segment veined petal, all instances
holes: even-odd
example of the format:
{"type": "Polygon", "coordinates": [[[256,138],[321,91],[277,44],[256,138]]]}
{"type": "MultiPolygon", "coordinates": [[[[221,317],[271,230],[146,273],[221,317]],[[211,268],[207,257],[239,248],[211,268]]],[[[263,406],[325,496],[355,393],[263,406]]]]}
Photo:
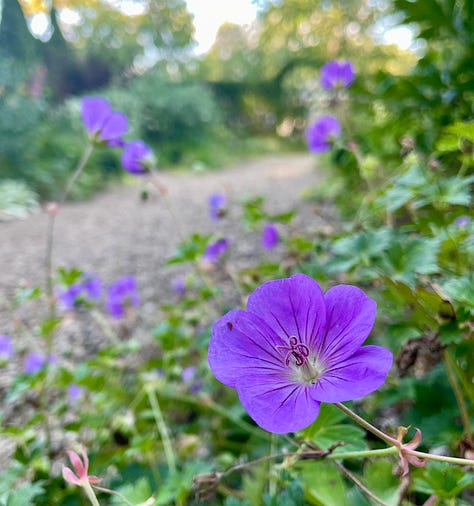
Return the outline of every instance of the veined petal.
{"type": "Polygon", "coordinates": [[[94,134],[101,130],[107,118],[111,115],[112,111],[110,104],[107,100],[101,97],[83,97],[81,104],[81,111],[84,124],[87,130],[90,134],[94,134]]]}
{"type": "Polygon", "coordinates": [[[331,403],[340,402],[356,399],[364,396],[374,391],[378,388],[385,382],[387,374],[392,364],[393,358],[392,353],[383,347],[369,345],[361,348],[351,356],[334,365],[323,373],[314,387],[314,398],[321,402],[327,402],[331,403]]]}
{"type": "Polygon", "coordinates": [[[221,318],[214,326],[211,338],[209,343],[208,360],[210,367],[217,379],[228,386],[235,388],[237,378],[250,372],[263,374],[268,371],[277,371],[282,372],[284,368],[284,359],[275,347],[280,341],[277,335],[256,315],[240,310],[232,310],[221,318]]]}
{"type": "Polygon", "coordinates": [[[100,133],[100,139],[106,141],[114,140],[120,137],[126,133],[128,129],[128,121],[127,117],[124,113],[118,112],[112,112],[108,117],[102,127],[100,133]]]}
{"type": "Polygon", "coordinates": [[[327,317],[327,331],[322,341],[318,343],[316,351],[320,362],[330,366],[338,363],[358,350],[369,334],[374,324],[376,313],[376,303],[357,287],[349,285],[338,285],[326,291],[325,298],[327,317]]]}
{"type": "Polygon", "coordinates": [[[236,388],[242,404],[252,419],[261,427],[267,431],[280,434],[298,431],[310,425],[317,417],[319,413],[320,403],[314,399],[310,393],[310,388],[304,385],[289,382],[283,375],[269,372],[263,376],[251,373],[239,377],[236,383],[236,388]]]}
{"type": "Polygon", "coordinates": [[[326,312],[323,293],[317,282],[305,274],[297,274],[289,278],[271,281],[264,284],[255,290],[248,299],[247,310],[259,316],[284,341],[279,345],[286,345],[290,336],[299,337],[299,342],[307,345],[312,350],[317,341],[318,336],[325,333],[326,323],[326,312]]]}

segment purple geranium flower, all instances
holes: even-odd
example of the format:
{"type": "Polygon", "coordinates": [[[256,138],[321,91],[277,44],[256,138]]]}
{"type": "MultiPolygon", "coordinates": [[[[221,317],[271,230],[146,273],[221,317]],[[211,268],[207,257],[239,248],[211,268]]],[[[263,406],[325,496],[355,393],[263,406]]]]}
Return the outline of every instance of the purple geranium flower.
{"type": "Polygon", "coordinates": [[[337,118],[330,116],[323,116],[313,123],[307,130],[307,139],[309,150],[315,153],[319,153],[327,151],[331,148],[331,140],[339,135],[341,131],[341,126],[337,118]]]}
{"type": "Polygon", "coordinates": [[[71,383],[67,388],[68,398],[70,405],[74,405],[78,402],[83,398],[85,394],[85,389],[74,383],[71,383]]]}
{"type": "Polygon", "coordinates": [[[81,104],[81,109],[83,122],[91,138],[99,142],[107,141],[112,145],[120,145],[120,137],[126,133],[128,129],[128,122],[127,117],[124,113],[113,111],[109,102],[105,99],[101,97],[83,97],[81,104]]]}
{"type": "Polygon", "coordinates": [[[174,278],[172,282],[172,284],[173,288],[176,293],[177,294],[181,296],[185,294],[186,290],[186,286],[185,279],[181,276],[177,276],[179,277],[174,278]]]}
{"type": "Polygon", "coordinates": [[[109,286],[106,304],[107,309],[111,316],[117,319],[122,318],[125,314],[125,308],[129,305],[136,307],[140,304],[140,299],[137,290],[137,286],[136,279],[132,276],[125,276],[118,279],[109,286]]]}
{"type": "Polygon", "coordinates": [[[348,87],[351,85],[355,78],[354,68],[351,62],[347,61],[330,61],[324,65],[321,69],[320,82],[323,87],[329,90],[348,87]]]}
{"type": "Polygon", "coordinates": [[[25,373],[30,375],[35,374],[41,370],[48,363],[52,365],[57,363],[57,359],[55,355],[50,355],[48,359],[44,354],[35,352],[31,352],[25,357],[23,365],[25,373]]]}
{"type": "Polygon", "coordinates": [[[102,290],[102,284],[99,278],[93,274],[87,273],[82,275],[81,280],[71,285],[66,289],[58,289],[57,292],[60,302],[68,309],[73,309],[77,306],[100,298],[102,290]]]}
{"type": "Polygon", "coordinates": [[[154,163],[155,159],[151,147],[141,140],[135,140],[125,144],[121,159],[121,163],[126,170],[132,174],[137,175],[145,174],[154,163]]]}
{"type": "Polygon", "coordinates": [[[225,215],[226,207],[226,198],[224,194],[218,193],[214,193],[210,195],[208,200],[209,204],[209,208],[210,216],[213,221],[217,221],[225,215]]]}
{"type": "Polygon", "coordinates": [[[470,217],[466,215],[463,215],[458,217],[454,220],[454,224],[459,227],[461,228],[465,228],[469,225],[470,221],[470,217]]]}
{"type": "Polygon", "coordinates": [[[0,363],[5,362],[13,358],[14,354],[14,351],[12,342],[10,337],[6,335],[0,334],[0,363]]]}
{"type": "Polygon", "coordinates": [[[273,433],[287,433],[303,429],[317,418],[321,402],[335,403],[360,398],[374,391],[384,383],[392,362],[392,355],[387,349],[377,346],[362,346],[373,326],[376,312],[376,303],[355,286],[338,285],[323,293],[318,283],[306,275],[297,274],[289,278],[267,282],[252,293],[248,299],[247,310],[232,310],[215,323],[210,341],[208,357],[210,366],[217,379],[228,386],[236,389],[243,406],[259,426],[273,433]]]}
{"type": "Polygon", "coordinates": [[[262,232],[261,240],[262,242],[262,246],[267,250],[271,250],[278,244],[279,240],[279,235],[278,230],[275,224],[271,223],[265,226],[262,232]]]}
{"type": "Polygon", "coordinates": [[[208,245],[206,249],[204,254],[203,259],[211,263],[215,263],[221,256],[225,254],[229,247],[230,243],[227,238],[222,238],[208,245]]]}

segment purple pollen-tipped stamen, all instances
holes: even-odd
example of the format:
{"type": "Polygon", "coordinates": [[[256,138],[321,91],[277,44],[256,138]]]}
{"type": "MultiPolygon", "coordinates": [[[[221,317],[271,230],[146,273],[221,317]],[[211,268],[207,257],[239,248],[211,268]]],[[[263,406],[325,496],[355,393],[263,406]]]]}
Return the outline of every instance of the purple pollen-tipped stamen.
{"type": "Polygon", "coordinates": [[[290,365],[291,359],[293,356],[295,365],[299,367],[303,366],[306,361],[309,354],[309,348],[304,344],[299,342],[297,336],[290,336],[289,341],[289,346],[285,346],[277,345],[276,348],[278,351],[283,350],[287,352],[285,358],[285,363],[288,367],[290,365]]]}

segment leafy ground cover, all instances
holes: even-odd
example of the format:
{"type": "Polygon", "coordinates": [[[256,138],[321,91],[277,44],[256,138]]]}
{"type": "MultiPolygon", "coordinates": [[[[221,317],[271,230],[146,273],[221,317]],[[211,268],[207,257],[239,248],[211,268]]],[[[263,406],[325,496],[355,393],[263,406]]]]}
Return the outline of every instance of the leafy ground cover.
{"type": "MultiPolygon", "coordinates": [[[[8,375],[2,375],[2,436],[10,451],[0,479],[0,500],[5,504],[134,504],[315,505],[466,505],[473,502],[473,289],[474,223],[472,215],[473,152],[472,69],[467,65],[473,46],[464,42],[474,19],[471,5],[421,1],[438,15],[419,17],[418,2],[395,2],[407,22],[416,22],[429,47],[403,77],[386,71],[360,76],[351,61],[337,60],[321,65],[305,132],[308,149],[327,175],[307,187],[304,202],[283,177],[267,199],[259,194],[258,179],[247,171],[251,192],[243,195],[204,179],[182,199],[178,214],[165,176],[156,173],[153,152],[142,140],[129,140],[123,114],[102,97],[81,100],[82,119],[75,126],[86,138],[83,155],[75,156],[76,169],[37,221],[36,239],[44,245],[46,263],[33,267],[32,283],[13,283],[4,301],[13,315],[0,339],[1,358],[8,375]],[[107,157],[110,152],[142,187],[121,189],[117,196],[135,192],[131,206],[125,197],[110,201],[110,213],[87,213],[88,206],[64,207],[76,181],[86,176],[91,155],[107,157]],[[109,269],[105,275],[84,264],[83,250],[97,251],[109,269]],[[145,314],[153,324],[141,335],[134,330],[145,314]],[[206,211],[206,227],[194,227],[196,210],[206,211]],[[327,221],[327,202],[337,205],[337,222],[327,221]],[[143,255],[134,254],[144,235],[152,240],[143,255]],[[124,225],[130,232],[126,242],[115,242],[124,225]],[[86,227],[76,236],[73,229],[80,221],[86,227]],[[112,231],[105,243],[101,231],[106,228],[112,231]],[[94,224],[95,235],[87,232],[87,222],[94,224]],[[159,212],[144,218],[154,204],[159,212]]],[[[184,177],[176,188],[190,182],[184,177]]]]}

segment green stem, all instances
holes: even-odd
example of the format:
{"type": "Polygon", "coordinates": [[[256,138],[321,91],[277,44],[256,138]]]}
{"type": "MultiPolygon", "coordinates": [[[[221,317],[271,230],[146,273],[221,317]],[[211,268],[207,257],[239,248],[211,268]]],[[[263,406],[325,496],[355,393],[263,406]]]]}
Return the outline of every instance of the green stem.
{"type": "Polygon", "coordinates": [[[458,458],[449,456],[437,455],[418,451],[409,449],[404,449],[404,454],[412,455],[424,459],[442,462],[445,462],[457,465],[468,466],[474,467],[474,460],[470,459],[458,458]]]}
{"type": "Polygon", "coordinates": [[[175,456],[173,451],[168,429],[163,416],[155,391],[148,387],[146,387],[147,394],[153,413],[158,431],[160,434],[167,463],[170,474],[173,475],[176,473],[176,465],[175,456]]]}
{"type": "Polygon", "coordinates": [[[118,492],[113,490],[95,485],[94,484],[94,489],[112,495],[114,495],[119,498],[128,506],[134,506],[127,498],[118,492]]]}
{"type": "Polygon", "coordinates": [[[342,410],[346,415],[353,419],[357,423],[368,431],[375,435],[387,443],[393,446],[400,447],[400,442],[396,439],[388,435],[368,422],[341,403],[335,403],[335,406],[342,410]]]}
{"type": "Polygon", "coordinates": [[[464,430],[464,434],[471,440],[472,438],[472,434],[470,420],[466,405],[464,401],[463,393],[460,388],[456,377],[455,366],[452,358],[448,350],[446,348],[442,354],[446,369],[448,378],[453,390],[460,412],[462,422],[464,430]]]}
{"type": "MultiPolygon", "coordinates": [[[[268,490],[270,496],[272,497],[276,496],[277,486],[276,480],[271,468],[269,468],[268,471],[269,475],[268,490]]],[[[269,452],[269,456],[270,456],[274,453],[276,445],[276,435],[272,432],[270,439],[269,452]]]]}
{"type": "Polygon", "coordinates": [[[93,490],[91,485],[88,481],[84,481],[82,485],[81,485],[87,496],[90,502],[93,506],[100,506],[100,504],[93,490]]]}
{"type": "MultiPolygon", "coordinates": [[[[410,455],[424,459],[450,463],[453,464],[467,466],[474,466],[474,460],[447,456],[438,455],[416,451],[394,438],[386,434],[382,431],[378,429],[362,418],[341,403],[335,403],[335,405],[360,425],[367,430],[394,447],[393,453],[396,453],[395,450],[402,455],[410,455]]],[[[331,456],[326,457],[330,458],[331,456]]]]}
{"type": "Polygon", "coordinates": [[[398,448],[394,446],[389,446],[391,447],[381,449],[369,450],[335,453],[331,453],[324,458],[327,460],[341,460],[362,458],[371,457],[382,457],[392,455],[398,453],[398,448]]]}
{"type": "Polygon", "coordinates": [[[335,464],[338,469],[358,487],[364,493],[374,501],[381,506],[389,506],[378,497],[369,489],[353,474],[340,463],[336,462],[335,464]]]}

